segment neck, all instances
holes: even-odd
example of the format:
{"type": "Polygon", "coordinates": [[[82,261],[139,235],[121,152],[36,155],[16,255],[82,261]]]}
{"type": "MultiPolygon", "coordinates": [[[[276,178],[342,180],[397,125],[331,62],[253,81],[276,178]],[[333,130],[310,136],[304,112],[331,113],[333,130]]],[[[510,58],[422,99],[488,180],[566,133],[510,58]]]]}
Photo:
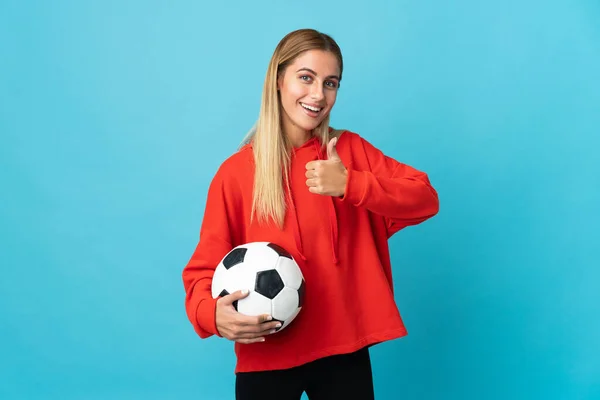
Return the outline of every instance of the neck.
{"type": "Polygon", "coordinates": [[[287,137],[290,143],[294,147],[300,147],[313,136],[312,131],[307,131],[295,125],[289,121],[285,121],[283,125],[283,129],[284,133],[287,137]]]}

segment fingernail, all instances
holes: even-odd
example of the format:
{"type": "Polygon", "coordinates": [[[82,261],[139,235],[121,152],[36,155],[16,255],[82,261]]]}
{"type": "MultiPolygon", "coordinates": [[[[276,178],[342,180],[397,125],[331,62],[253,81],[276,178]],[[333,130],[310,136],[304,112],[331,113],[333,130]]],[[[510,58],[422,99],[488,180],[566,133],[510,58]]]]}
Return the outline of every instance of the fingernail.
{"type": "Polygon", "coordinates": [[[274,329],[270,331],[270,334],[272,334],[276,332],[276,330],[274,329]]]}
{"type": "Polygon", "coordinates": [[[267,321],[270,321],[274,318],[272,316],[267,316],[267,321]]]}
{"type": "Polygon", "coordinates": [[[263,336],[260,341],[263,342],[265,341],[265,339],[263,336]]]}
{"type": "Polygon", "coordinates": [[[281,323],[277,323],[275,326],[276,328],[280,328],[282,326],[281,323]]]}
{"type": "Polygon", "coordinates": [[[242,290],[242,294],[244,295],[248,294],[249,291],[247,289],[243,289],[245,290],[242,290]]]}

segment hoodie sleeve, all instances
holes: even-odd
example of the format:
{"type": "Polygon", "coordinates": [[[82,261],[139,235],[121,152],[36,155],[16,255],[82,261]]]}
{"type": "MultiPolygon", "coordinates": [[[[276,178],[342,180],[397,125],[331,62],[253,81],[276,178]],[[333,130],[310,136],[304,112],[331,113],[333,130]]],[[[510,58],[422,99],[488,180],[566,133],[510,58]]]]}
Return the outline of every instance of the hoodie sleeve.
{"type": "Polygon", "coordinates": [[[385,155],[366,140],[357,136],[361,147],[360,152],[366,156],[367,167],[360,170],[354,167],[356,162],[348,167],[347,185],[342,200],[366,209],[385,218],[389,237],[406,226],[418,224],[437,214],[439,210],[439,202],[437,193],[430,183],[427,174],[385,155]]]}
{"type": "Polygon", "coordinates": [[[190,259],[184,269],[182,274],[185,292],[185,307],[187,315],[196,332],[202,339],[215,335],[220,336],[216,326],[215,314],[216,310],[216,299],[212,298],[211,288],[212,280],[216,267],[222,258],[232,249],[230,226],[228,215],[228,207],[230,203],[222,173],[218,172],[213,179],[209,187],[199,241],[190,259]]]}

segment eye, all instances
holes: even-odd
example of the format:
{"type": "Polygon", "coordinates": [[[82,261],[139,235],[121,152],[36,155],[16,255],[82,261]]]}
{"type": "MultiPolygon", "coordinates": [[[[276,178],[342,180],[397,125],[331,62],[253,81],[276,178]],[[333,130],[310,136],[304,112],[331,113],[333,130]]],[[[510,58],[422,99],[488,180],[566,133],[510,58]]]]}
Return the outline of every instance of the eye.
{"type": "Polygon", "coordinates": [[[308,75],[303,75],[298,78],[306,82],[309,82],[313,79],[308,75]]]}
{"type": "Polygon", "coordinates": [[[337,82],[335,81],[326,81],[325,85],[326,84],[329,88],[337,88],[338,86],[337,82]]]}

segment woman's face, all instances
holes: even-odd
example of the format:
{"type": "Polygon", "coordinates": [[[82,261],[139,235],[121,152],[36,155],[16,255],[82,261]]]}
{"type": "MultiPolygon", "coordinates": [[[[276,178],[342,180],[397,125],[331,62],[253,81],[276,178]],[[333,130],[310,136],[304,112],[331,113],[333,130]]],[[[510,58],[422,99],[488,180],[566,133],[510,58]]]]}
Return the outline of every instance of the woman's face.
{"type": "Polygon", "coordinates": [[[335,55],[331,52],[319,50],[310,50],[303,53],[290,64],[279,78],[277,82],[283,111],[282,115],[284,132],[288,134],[295,130],[311,131],[317,127],[327,116],[335,103],[340,79],[340,70],[338,61],[335,55]]]}

